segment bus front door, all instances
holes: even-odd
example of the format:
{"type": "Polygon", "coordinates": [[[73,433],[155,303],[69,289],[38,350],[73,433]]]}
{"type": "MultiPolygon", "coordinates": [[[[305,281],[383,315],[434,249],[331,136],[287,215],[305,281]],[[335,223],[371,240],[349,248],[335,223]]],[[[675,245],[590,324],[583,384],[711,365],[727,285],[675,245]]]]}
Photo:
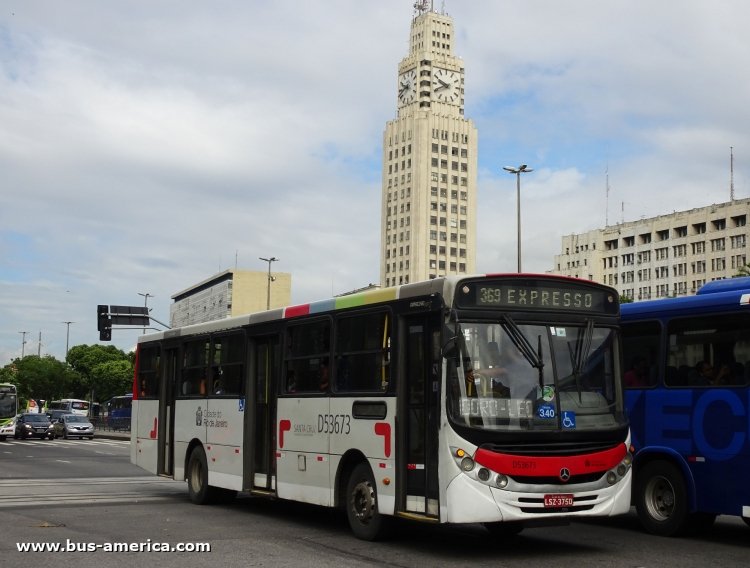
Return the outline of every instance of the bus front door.
{"type": "Polygon", "coordinates": [[[400,510],[437,519],[439,514],[438,459],[438,438],[440,387],[440,334],[439,319],[434,313],[406,319],[402,330],[405,334],[405,352],[402,357],[403,381],[399,395],[401,416],[405,416],[405,427],[400,430],[401,439],[399,456],[400,486],[406,490],[400,492],[400,510]]]}

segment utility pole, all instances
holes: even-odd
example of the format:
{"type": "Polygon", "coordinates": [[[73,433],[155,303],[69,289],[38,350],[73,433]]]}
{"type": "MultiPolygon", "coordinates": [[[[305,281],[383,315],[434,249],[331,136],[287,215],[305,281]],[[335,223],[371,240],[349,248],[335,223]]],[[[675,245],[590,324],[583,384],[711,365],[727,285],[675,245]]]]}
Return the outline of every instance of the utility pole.
{"type": "Polygon", "coordinates": [[[23,358],[25,354],[25,347],[26,341],[25,336],[30,332],[26,331],[19,331],[18,333],[22,334],[22,349],[21,358],[23,358]]]}
{"type": "Polygon", "coordinates": [[[70,324],[75,323],[76,322],[70,321],[64,321],[60,323],[66,324],[67,328],[66,335],[66,346],[65,357],[67,361],[67,357],[69,349],[69,334],[70,324]]]}

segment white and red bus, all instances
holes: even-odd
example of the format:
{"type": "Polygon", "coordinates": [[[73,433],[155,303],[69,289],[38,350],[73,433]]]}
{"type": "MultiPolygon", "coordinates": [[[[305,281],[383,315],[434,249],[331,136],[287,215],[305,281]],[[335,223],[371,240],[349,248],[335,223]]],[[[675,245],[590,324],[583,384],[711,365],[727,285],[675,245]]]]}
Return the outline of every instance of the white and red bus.
{"type": "Polygon", "coordinates": [[[240,492],[343,509],[356,536],[371,540],[382,537],[393,517],[444,523],[482,523],[497,534],[516,533],[527,523],[565,521],[578,517],[609,516],[626,513],[630,508],[632,455],[622,387],[618,296],[613,289],[586,281],[543,275],[499,275],[447,277],[195,325],[144,336],[138,342],[132,409],[132,462],[153,473],[186,481],[191,501],[202,505],[240,492]]]}

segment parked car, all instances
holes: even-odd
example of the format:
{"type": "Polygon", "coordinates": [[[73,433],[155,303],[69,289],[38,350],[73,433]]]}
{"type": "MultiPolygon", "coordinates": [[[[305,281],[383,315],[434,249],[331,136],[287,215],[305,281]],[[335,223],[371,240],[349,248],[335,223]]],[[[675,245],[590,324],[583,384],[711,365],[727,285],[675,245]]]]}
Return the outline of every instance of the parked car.
{"type": "Polygon", "coordinates": [[[53,425],[54,438],[61,436],[68,440],[71,437],[77,437],[82,438],[87,437],[93,440],[94,436],[94,427],[87,417],[81,415],[69,414],[63,414],[53,425]]]}
{"type": "Polygon", "coordinates": [[[15,422],[15,427],[14,438],[26,438],[33,437],[54,439],[54,434],[53,427],[46,414],[34,413],[24,413],[17,416],[15,422]]]}

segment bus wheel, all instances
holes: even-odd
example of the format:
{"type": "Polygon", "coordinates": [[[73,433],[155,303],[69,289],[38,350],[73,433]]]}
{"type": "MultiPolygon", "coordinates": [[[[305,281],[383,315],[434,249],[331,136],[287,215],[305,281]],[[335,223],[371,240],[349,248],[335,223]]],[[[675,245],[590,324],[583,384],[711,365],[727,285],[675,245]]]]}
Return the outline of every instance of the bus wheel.
{"type": "Polygon", "coordinates": [[[346,494],[346,511],[349,524],[355,536],[363,540],[374,541],[384,537],[388,531],[389,519],[384,518],[378,511],[377,494],[376,486],[373,475],[367,463],[360,463],[353,470],[348,480],[346,494]]]}
{"type": "Polygon", "coordinates": [[[187,479],[189,495],[191,501],[196,504],[202,505],[212,503],[215,498],[215,490],[208,485],[208,472],[206,455],[202,446],[196,446],[191,453],[188,461],[187,472],[187,479]]]}
{"type": "Polygon", "coordinates": [[[524,526],[521,522],[486,522],[488,523],[483,523],[485,528],[489,531],[491,535],[502,539],[512,537],[519,534],[523,530],[524,526]]]}
{"type": "Polygon", "coordinates": [[[665,461],[655,461],[647,464],[636,473],[635,493],[634,497],[637,514],[642,525],[647,532],[661,536],[674,536],[684,531],[688,526],[687,493],[684,479],[679,469],[674,465],[665,461]]]}

